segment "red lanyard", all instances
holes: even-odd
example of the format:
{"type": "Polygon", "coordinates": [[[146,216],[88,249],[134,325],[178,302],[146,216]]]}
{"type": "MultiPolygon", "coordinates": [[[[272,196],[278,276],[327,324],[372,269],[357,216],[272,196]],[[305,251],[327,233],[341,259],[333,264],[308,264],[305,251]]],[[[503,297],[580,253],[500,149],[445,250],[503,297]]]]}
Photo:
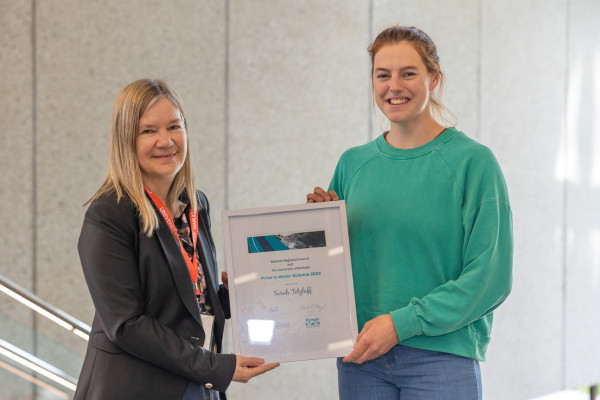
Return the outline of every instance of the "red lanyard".
{"type": "Polygon", "coordinates": [[[193,247],[193,260],[191,260],[188,254],[184,249],[176,229],[175,225],[167,208],[156,194],[151,191],[144,185],[145,190],[151,198],[165,221],[171,232],[179,244],[180,245],[180,249],[188,267],[195,289],[196,295],[200,294],[198,287],[197,288],[198,271],[197,267],[198,263],[196,249],[198,228],[197,221],[197,214],[192,211],[191,206],[189,213],[193,247]]]}

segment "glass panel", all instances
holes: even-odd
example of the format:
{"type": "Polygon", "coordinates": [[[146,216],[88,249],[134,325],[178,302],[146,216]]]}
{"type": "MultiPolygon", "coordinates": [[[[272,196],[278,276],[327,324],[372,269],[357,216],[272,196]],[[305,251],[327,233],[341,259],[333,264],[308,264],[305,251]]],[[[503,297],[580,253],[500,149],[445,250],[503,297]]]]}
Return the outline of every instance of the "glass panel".
{"type": "MultiPolygon", "coordinates": [[[[51,321],[3,292],[0,292],[0,339],[34,356],[76,380],[78,377],[87,345],[87,341],[51,321]]],[[[72,399],[74,393],[72,389],[66,387],[16,361],[4,352],[0,352],[0,386],[2,393],[2,399],[37,400],[72,399]]]]}

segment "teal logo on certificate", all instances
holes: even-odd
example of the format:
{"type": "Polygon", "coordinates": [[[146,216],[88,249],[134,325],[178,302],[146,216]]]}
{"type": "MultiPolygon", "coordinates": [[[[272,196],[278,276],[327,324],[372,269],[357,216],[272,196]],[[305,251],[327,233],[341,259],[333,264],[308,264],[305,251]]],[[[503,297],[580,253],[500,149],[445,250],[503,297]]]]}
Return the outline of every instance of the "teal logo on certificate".
{"type": "Polygon", "coordinates": [[[306,318],[305,320],[305,324],[306,328],[313,328],[320,327],[320,318],[306,318]]]}
{"type": "Polygon", "coordinates": [[[327,246],[326,242],[325,231],[315,231],[311,232],[303,232],[283,234],[278,234],[247,237],[248,253],[256,253],[277,251],[294,250],[313,248],[325,247],[327,246]]]}

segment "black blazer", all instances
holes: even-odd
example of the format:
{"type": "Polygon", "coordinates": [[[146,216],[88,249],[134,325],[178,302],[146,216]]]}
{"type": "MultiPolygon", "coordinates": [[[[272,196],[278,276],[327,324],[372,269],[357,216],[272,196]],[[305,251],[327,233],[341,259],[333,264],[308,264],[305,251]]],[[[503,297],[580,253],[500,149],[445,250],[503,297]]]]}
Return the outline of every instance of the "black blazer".
{"type": "MultiPolygon", "coordinates": [[[[180,399],[190,381],[224,392],[230,383],[235,369],[236,356],[205,351],[201,346],[205,337],[191,279],[179,245],[162,219],[159,229],[149,238],[141,232],[137,210],[127,195],[117,202],[116,193],[110,193],[93,202],[86,212],[78,245],[83,272],[96,310],[92,326],[92,331],[74,399],[124,399],[180,399]]],[[[198,192],[199,205],[198,220],[198,255],[207,280],[209,302],[215,315],[215,335],[217,348],[220,353],[225,319],[229,317],[229,301],[227,291],[218,285],[215,247],[211,236],[208,202],[203,192],[198,192]]]]}

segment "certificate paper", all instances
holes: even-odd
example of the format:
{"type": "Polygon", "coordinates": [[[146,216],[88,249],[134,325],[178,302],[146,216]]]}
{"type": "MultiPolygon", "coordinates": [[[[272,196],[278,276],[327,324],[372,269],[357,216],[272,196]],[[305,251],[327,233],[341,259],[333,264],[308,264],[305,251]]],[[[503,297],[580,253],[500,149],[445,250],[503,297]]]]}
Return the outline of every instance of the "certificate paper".
{"type": "Polygon", "coordinates": [[[204,330],[205,334],[205,341],[202,347],[207,350],[211,350],[211,345],[213,341],[214,320],[214,316],[206,314],[201,314],[201,318],[202,326],[204,330]]]}
{"type": "Polygon", "coordinates": [[[232,319],[234,352],[238,355],[262,357],[268,362],[280,362],[345,356],[351,352],[357,335],[356,314],[348,239],[345,205],[343,201],[317,203],[222,212],[232,319]]]}

